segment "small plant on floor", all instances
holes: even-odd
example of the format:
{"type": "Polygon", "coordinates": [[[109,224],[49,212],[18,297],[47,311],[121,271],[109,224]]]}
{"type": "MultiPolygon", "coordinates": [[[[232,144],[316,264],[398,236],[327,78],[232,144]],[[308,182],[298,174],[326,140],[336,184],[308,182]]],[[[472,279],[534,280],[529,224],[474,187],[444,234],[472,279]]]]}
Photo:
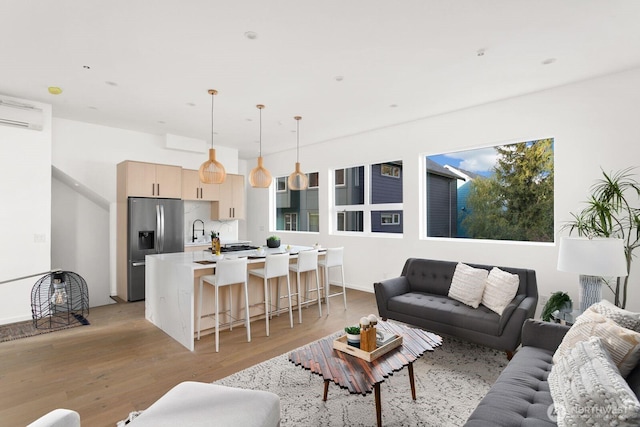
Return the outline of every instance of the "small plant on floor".
{"type": "Polygon", "coordinates": [[[568,294],[559,291],[552,294],[549,298],[543,309],[541,316],[543,321],[551,321],[551,315],[555,312],[567,308],[571,306],[572,301],[568,294]]]}

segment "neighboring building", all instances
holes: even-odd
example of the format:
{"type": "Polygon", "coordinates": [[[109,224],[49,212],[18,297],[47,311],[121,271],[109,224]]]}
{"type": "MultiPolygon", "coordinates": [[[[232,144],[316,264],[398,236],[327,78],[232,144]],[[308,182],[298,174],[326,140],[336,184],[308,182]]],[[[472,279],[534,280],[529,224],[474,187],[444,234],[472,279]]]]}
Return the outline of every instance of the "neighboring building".
{"type": "Polygon", "coordinates": [[[450,170],[427,158],[426,160],[427,164],[426,177],[427,186],[426,191],[427,209],[427,237],[458,237],[458,207],[457,203],[458,197],[457,183],[461,178],[450,170]]]}
{"type": "Polygon", "coordinates": [[[469,212],[466,202],[471,188],[471,183],[474,179],[483,178],[482,176],[473,172],[458,168],[448,165],[444,165],[444,168],[450,171],[459,177],[457,181],[457,233],[456,237],[464,238],[469,237],[465,228],[463,227],[462,222],[469,212]]]}

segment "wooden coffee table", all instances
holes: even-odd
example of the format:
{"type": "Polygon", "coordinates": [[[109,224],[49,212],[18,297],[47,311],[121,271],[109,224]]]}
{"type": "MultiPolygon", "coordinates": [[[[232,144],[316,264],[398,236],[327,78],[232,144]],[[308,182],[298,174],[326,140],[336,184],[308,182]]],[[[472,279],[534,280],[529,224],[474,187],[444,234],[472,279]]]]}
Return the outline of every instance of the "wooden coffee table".
{"type": "Polygon", "coordinates": [[[403,344],[399,347],[371,362],[366,361],[355,356],[333,349],[333,341],[344,333],[339,333],[314,342],[290,353],[289,361],[323,377],[324,381],[324,388],[323,401],[327,400],[329,384],[333,382],[353,394],[360,394],[365,395],[373,390],[375,398],[377,425],[382,426],[380,390],[380,384],[390,375],[408,366],[408,370],[412,399],[416,400],[413,362],[423,355],[426,351],[432,351],[442,344],[442,338],[435,334],[416,328],[409,327],[401,324],[380,321],[377,326],[379,329],[403,336],[403,344]]]}

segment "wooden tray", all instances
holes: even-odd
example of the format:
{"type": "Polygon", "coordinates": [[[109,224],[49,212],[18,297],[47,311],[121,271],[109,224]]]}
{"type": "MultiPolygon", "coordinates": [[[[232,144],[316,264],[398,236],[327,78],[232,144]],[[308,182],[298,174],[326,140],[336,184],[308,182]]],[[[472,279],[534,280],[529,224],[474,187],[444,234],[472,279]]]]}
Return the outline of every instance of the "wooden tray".
{"type": "Polygon", "coordinates": [[[364,351],[356,347],[348,345],[347,340],[347,336],[343,335],[333,341],[333,348],[364,360],[370,362],[378,358],[403,344],[403,340],[402,336],[396,336],[396,338],[384,345],[370,352],[364,351]]]}

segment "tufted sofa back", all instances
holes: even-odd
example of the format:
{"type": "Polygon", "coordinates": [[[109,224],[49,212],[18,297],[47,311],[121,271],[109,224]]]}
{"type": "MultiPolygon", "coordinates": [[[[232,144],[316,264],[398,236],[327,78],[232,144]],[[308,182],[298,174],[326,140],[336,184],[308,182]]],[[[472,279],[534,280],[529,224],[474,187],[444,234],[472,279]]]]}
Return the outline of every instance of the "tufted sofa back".
{"type": "MultiPolygon", "coordinates": [[[[401,275],[406,277],[412,292],[422,292],[446,296],[448,293],[457,262],[414,258],[408,258],[405,264],[401,275]]],[[[504,267],[499,267],[500,269],[514,274],[518,274],[520,281],[519,286],[518,295],[537,296],[537,284],[534,270],[518,268],[504,267]]],[[[467,265],[477,268],[483,268],[490,271],[494,266],[467,263],[467,265]]]]}

